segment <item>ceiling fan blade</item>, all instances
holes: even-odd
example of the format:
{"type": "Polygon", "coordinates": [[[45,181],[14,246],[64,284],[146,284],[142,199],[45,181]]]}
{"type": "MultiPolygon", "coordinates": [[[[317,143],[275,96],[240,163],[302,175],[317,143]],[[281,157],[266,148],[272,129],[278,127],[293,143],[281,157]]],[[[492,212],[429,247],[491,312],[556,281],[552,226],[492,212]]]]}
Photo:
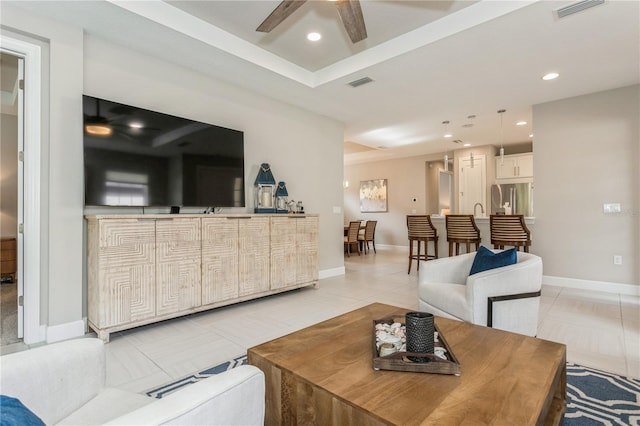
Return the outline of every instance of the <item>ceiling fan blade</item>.
{"type": "Polygon", "coordinates": [[[305,3],[307,0],[285,0],[280,3],[264,21],[260,25],[256,30],[256,31],[269,33],[272,30],[305,3]]]}
{"type": "Polygon", "coordinates": [[[364,19],[359,0],[337,0],[335,3],[344,26],[354,44],[367,38],[367,34],[364,19]]]}

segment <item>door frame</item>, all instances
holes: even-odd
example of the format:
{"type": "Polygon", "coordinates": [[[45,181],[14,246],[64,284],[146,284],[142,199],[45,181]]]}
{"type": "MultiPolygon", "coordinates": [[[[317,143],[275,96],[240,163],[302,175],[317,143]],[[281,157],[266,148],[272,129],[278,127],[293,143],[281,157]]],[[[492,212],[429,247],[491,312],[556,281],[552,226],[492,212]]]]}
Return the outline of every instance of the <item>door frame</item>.
{"type": "Polygon", "coordinates": [[[23,171],[22,184],[18,189],[18,199],[23,201],[18,207],[19,213],[19,221],[23,226],[23,232],[18,232],[17,258],[18,262],[17,275],[19,282],[23,283],[23,343],[30,344],[44,341],[46,337],[46,327],[40,324],[41,296],[41,195],[40,191],[41,173],[41,120],[42,94],[41,83],[42,71],[41,46],[24,41],[4,35],[0,39],[0,50],[23,59],[24,63],[24,73],[23,108],[18,110],[19,120],[18,134],[22,136],[22,151],[24,155],[21,167],[23,171]]]}

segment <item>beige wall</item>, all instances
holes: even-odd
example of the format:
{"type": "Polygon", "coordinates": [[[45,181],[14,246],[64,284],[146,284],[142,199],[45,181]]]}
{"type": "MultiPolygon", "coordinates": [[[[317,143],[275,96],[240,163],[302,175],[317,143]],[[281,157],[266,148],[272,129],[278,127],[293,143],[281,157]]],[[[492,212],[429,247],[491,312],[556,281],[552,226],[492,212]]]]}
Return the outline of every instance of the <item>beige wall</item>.
{"type": "Polygon", "coordinates": [[[407,158],[353,165],[345,167],[344,177],[349,183],[349,187],[344,190],[344,214],[345,222],[352,220],[377,220],[376,235],[376,244],[382,244],[398,246],[408,246],[406,227],[406,214],[426,214],[428,194],[426,186],[428,162],[439,160],[441,156],[419,156],[407,158]],[[359,182],[372,179],[387,179],[388,195],[388,213],[361,213],[359,201],[359,182]]]}
{"type": "MultiPolygon", "coordinates": [[[[600,288],[610,283],[639,285],[640,263],[640,159],[639,155],[640,135],[640,86],[632,86],[534,106],[533,112],[534,134],[534,199],[535,223],[531,225],[533,243],[531,251],[543,257],[545,278],[550,282],[578,287],[592,281],[600,288]],[[622,214],[604,215],[603,203],[621,203],[622,214]],[[613,255],[623,255],[623,266],[613,266],[613,255]]],[[[425,164],[430,161],[439,161],[443,156],[424,156],[345,166],[345,177],[351,185],[345,192],[345,219],[375,219],[379,220],[376,243],[407,247],[405,216],[415,209],[418,214],[432,213],[424,199],[431,197],[432,186],[424,184],[429,178],[425,164]],[[358,194],[358,180],[389,178],[389,213],[359,213],[358,194]],[[409,202],[413,196],[419,198],[417,203],[409,202]]],[[[483,154],[487,156],[487,186],[495,181],[495,146],[473,147],[474,155],[483,154]]],[[[531,151],[531,144],[524,143],[506,150],[508,154],[531,151]]],[[[469,156],[470,149],[455,150],[454,171],[458,168],[458,159],[469,156]]],[[[445,255],[442,244],[447,238],[441,235],[440,254],[445,255]]]]}
{"type": "Polygon", "coordinates": [[[639,148],[640,86],[631,86],[538,105],[533,107],[534,143],[535,155],[534,159],[536,231],[533,249],[544,257],[544,275],[638,285],[640,280],[640,239],[639,220],[640,165],[639,148]],[[603,203],[620,203],[623,211],[619,214],[603,214],[603,203]],[[613,265],[613,255],[623,255],[622,266],[613,265]]]}

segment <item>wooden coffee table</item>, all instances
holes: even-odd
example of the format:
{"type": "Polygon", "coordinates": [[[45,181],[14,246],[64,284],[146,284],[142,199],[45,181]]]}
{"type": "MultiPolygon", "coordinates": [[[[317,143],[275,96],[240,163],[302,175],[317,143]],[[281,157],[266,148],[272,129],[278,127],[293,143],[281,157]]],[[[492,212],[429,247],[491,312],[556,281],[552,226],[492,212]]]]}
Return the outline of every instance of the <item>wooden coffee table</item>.
{"type": "Polygon", "coordinates": [[[461,364],[461,376],[378,370],[372,368],[372,334],[373,320],[393,316],[402,316],[408,310],[388,305],[375,303],[249,349],[248,361],[263,371],[266,377],[266,406],[265,425],[311,424],[320,425],[415,425],[419,424],[450,425],[464,424],[473,425],[509,425],[560,424],[565,408],[566,378],[566,345],[438,317],[435,322],[461,364]]]}

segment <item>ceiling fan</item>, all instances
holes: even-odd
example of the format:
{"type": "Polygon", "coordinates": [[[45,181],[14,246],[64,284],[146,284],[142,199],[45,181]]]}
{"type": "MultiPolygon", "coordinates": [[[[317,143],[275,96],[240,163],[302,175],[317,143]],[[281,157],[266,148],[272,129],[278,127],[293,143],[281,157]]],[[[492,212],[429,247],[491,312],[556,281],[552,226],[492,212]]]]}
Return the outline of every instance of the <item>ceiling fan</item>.
{"type": "MultiPolygon", "coordinates": [[[[359,0],[329,0],[337,7],[338,13],[347,32],[352,42],[356,43],[367,38],[367,34],[363,16],[359,0]]],[[[307,1],[305,0],[283,0],[259,26],[256,31],[268,33],[281,23],[307,1]]]]}

